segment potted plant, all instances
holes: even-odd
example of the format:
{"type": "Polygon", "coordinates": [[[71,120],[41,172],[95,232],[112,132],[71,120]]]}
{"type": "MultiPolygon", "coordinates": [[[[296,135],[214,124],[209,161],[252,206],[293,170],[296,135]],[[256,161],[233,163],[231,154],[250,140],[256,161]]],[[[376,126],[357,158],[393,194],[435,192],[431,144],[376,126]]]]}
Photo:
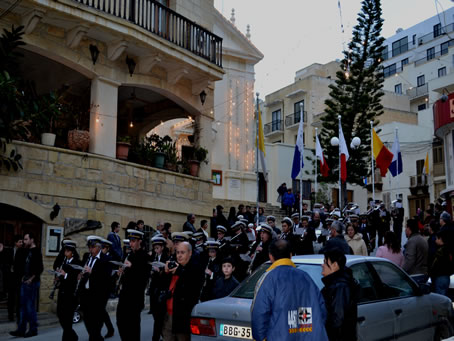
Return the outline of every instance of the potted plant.
{"type": "Polygon", "coordinates": [[[207,163],[207,160],[208,150],[202,147],[194,147],[194,151],[193,152],[194,158],[193,160],[189,160],[190,174],[190,175],[194,176],[198,176],[199,171],[200,167],[200,163],[204,162],[207,163]]]}
{"type": "Polygon", "coordinates": [[[169,141],[165,143],[164,142],[163,148],[165,155],[165,168],[172,171],[177,171],[178,157],[177,149],[176,145],[176,141],[172,143],[173,142],[169,141]]]}
{"type": "Polygon", "coordinates": [[[122,137],[118,137],[116,147],[116,158],[119,159],[124,160],[128,160],[129,148],[130,150],[131,144],[131,138],[128,136],[120,136],[122,137]]]}
{"type": "Polygon", "coordinates": [[[165,157],[166,157],[164,144],[165,145],[167,143],[172,141],[170,137],[167,134],[166,136],[162,138],[158,135],[157,134],[153,134],[147,138],[149,144],[151,145],[153,153],[152,156],[152,166],[158,168],[164,168],[165,157]]]}
{"type": "Polygon", "coordinates": [[[56,92],[53,91],[49,93],[38,97],[34,105],[35,112],[34,112],[32,121],[35,125],[37,129],[41,134],[41,142],[43,145],[54,146],[56,136],[53,132],[57,118],[61,115],[62,111],[62,106],[60,102],[60,98],[56,92]]]}
{"type": "Polygon", "coordinates": [[[68,94],[64,98],[65,110],[68,114],[68,116],[72,118],[73,122],[71,125],[73,129],[68,130],[67,139],[68,148],[72,150],[76,150],[84,152],[88,151],[90,140],[89,128],[90,112],[92,110],[99,106],[89,105],[88,95],[79,97],[68,94]]]}

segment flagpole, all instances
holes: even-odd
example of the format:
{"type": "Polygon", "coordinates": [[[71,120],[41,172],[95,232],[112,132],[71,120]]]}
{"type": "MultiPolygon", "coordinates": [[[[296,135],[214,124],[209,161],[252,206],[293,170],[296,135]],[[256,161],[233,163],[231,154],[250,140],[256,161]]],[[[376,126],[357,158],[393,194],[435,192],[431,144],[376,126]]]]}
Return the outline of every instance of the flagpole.
{"type": "Polygon", "coordinates": [[[302,135],[303,141],[302,146],[303,144],[303,150],[300,151],[300,176],[300,189],[299,212],[299,216],[301,220],[302,212],[302,186],[303,170],[302,172],[303,167],[303,163],[304,137],[304,119],[303,104],[304,103],[300,102],[300,119],[303,130],[303,134],[302,135]]]}
{"type": "Polygon", "coordinates": [[[256,222],[256,226],[260,225],[259,224],[259,160],[258,162],[259,154],[259,117],[260,113],[259,108],[259,92],[257,92],[256,95],[256,110],[257,114],[256,121],[256,172],[257,176],[256,180],[257,184],[257,202],[256,204],[257,208],[256,217],[257,221],[256,222]]]}
{"type": "MultiPolygon", "coordinates": [[[[396,199],[398,198],[399,186],[399,173],[400,175],[399,170],[399,153],[397,156],[397,179],[396,177],[397,183],[397,190],[398,188],[396,195],[396,199]]],[[[397,142],[398,140],[398,129],[399,128],[395,127],[395,133],[396,137],[395,138],[397,142]]]]}
{"type": "Polygon", "coordinates": [[[374,161],[373,142],[373,121],[370,121],[371,129],[371,154],[372,176],[372,188],[373,196],[372,198],[375,206],[375,185],[374,166],[374,161]]]}
{"type": "MultiPolygon", "coordinates": [[[[318,166],[317,168],[318,162],[317,157],[316,155],[315,170],[315,186],[314,201],[314,205],[317,201],[317,180],[318,166]]],[[[316,137],[317,139],[318,133],[318,128],[315,128],[316,137]]]]}
{"type": "Polygon", "coordinates": [[[341,166],[342,168],[341,161],[341,147],[340,143],[341,131],[341,115],[338,115],[338,127],[339,145],[339,187],[339,208],[341,211],[342,213],[342,195],[341,176],[341,166]]]}

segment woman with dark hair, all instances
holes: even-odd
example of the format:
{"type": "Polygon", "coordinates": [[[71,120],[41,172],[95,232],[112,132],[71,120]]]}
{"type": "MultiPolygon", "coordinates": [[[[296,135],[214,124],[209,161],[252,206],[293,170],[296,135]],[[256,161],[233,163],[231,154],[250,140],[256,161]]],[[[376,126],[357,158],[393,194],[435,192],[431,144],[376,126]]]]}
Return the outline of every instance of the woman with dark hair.
{"type": "Polygon", "coordinates": [[[377,257],[385,258],[393,262],[401,268],[404,262],[404,257],[402,251],[401,246],[397,238],[397,235],[392,231],[386,231],[384,238],[384,245],[380,246],[377,251],[376,254],[377,257]]]}
{"type": "Polygon", "coordinates": [[[368,254],[367,247],[362,237],[363,237],[361,233],[358,233],[356,226],[352,225],[353,224],[348,224],[346,230],[346,234],[344,237],[347,242],[349,246],[353,251],[354,256],[355,255],[360,255],[367,256],[368,254]]]}
{"type": "Polygon", "coordinates": [[[236,214],[236,212],[235,207],[231,207],[229,213],[227,220],[228,223],[230,227],[237,221],[236,214]]]}

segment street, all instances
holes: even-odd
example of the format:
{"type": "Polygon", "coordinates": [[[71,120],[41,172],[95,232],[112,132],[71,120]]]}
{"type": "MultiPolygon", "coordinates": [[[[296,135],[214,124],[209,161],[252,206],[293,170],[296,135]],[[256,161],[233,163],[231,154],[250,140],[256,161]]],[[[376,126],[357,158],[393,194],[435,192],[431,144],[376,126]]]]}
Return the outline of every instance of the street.
{"type": "MultiPolygon", "coordinates": [[[[60,340],[62,336],[62,329],[59,324],[55,326],[46,328],[38,329],[38,336],[29,339],[36,341],[60,340]]],[[[153,331],[153,318],[151,314],[149,315],[145,309],[141,316],[141,338],[144,340],[151,339],[153,331]]],[[[88,335],[84,324],[82,320],[80,323],[73,325],[73,328],[78,335],[80,341],[88,341],[88,335]]],[[[110,314],[111,320],[115,328],[115,333],[113,337],[105,340],[117,341],[121,340],[116,327],[116,319],[115,314],[110,314]]],[[[7,335],[0,336],[0,340],[10,340],[21,339],[23,338],[18,338],[7,335]]],[[[108,330],[104,327],[101,334],[104,336],[108,330]]]]}

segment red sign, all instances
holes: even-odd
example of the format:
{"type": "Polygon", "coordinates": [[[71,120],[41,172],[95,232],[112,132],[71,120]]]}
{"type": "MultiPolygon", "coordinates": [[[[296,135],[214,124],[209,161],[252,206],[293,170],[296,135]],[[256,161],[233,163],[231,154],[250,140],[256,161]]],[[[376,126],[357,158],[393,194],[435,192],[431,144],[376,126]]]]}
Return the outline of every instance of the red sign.
{"type": "Polygon", "coordinates": [[[454,122],[454,93],[448,95],[448,100],[444,101],[441,99],[435,102],[433,106],[433,110],[434,124],[435,133],[440,128],[446,125],[454,122]]]}

